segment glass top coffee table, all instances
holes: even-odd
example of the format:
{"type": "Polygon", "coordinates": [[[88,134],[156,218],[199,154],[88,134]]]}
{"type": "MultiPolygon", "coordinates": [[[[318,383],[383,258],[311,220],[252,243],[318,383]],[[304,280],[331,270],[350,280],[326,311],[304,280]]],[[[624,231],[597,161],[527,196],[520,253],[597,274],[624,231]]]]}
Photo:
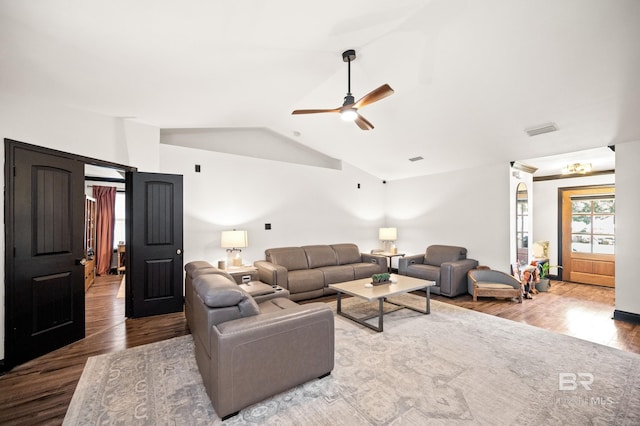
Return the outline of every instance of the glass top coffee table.
{"type": "Polygon", "coordinates": [[[391,284],[385,284],[369,287],[364,286],[371,283],[371,278],[362,279],[329,285],[329,287],[338,291],[337,296],[337,314],[347,318],[378,332],[383,332],[383,318],[384,312],[383,305],[385,301],[389,303],[397,306],[397,308],[389,312],[404,308],[410,309],[425,314],[430,314],[430,287],[435,285],[434,281],[419,279],[401,275],[391,274],[391,284]],[[362,318],[357,318],[349,314],[342,311],[341,300],[342,293],[343,293],[372,302],[377,300],[379,305],[378,313],[373,315],[362,318]],[[423,289],[426,291],[426,308],[424,311],[405,305],[387,300],[388,297],[423,289]],[[366,322],[368,319],[378,317],[378,325],[377,327],[366,322]]]}

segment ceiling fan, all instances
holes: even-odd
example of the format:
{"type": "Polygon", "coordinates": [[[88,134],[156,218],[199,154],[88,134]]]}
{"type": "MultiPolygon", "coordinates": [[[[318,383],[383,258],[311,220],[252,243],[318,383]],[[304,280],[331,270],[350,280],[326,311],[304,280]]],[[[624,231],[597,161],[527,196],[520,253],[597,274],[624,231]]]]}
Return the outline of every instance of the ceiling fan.
{"type": "Polygon", "coordinates": [[[340,113],[343,120],[348,121],[353,121],[363,130],[370,130],[374,128],[373,124],[363,117],[358,111],[361,108],[393,94],[395,92],[387,83],[370,92],[355,102],[350,87],[350,65],[351,61],[355,60],[356,56],[355,50],[351,49],[342,53],[343,61],[348,63],[348,90],[342,106],[334,109],[308,109],[294,110],[291,115],[303,114],[326,113],[340,113]]]}

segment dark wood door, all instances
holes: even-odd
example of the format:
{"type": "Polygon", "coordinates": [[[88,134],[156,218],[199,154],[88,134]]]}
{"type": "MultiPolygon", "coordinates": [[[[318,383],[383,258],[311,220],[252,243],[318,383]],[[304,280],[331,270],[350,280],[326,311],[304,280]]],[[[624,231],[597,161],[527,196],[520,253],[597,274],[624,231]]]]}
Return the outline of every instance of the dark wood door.
{"type": "Polygon", "coordinates": [[[134,318],[183,311],[183,264],[182,260],[183,230],[183,214],[182,175],[130,172],[127,175],[127,210],[129,219],[127,233],[128,237],[126,257],[127,267],[127,295],[126,306],[127,316],[134,318]]]}
{"type": "Polygon", "coordinates": [[[53,151],[32,149],[28,145],[6,141],[6,184],[5,209],[7,217],[5,238],[6,246],[6,316],[7,320],[6,359],[11,367],[83,338],[85,333],[83,243],[84,221],[84,163],[67,157],[56,155],[53,151]]]}

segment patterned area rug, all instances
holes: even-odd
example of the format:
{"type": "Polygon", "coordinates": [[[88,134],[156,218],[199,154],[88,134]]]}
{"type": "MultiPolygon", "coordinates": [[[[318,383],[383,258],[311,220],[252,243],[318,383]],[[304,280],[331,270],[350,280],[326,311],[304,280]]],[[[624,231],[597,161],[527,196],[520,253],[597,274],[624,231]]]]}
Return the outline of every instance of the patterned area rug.
{"type": "MultiPolygon", "coordinates": [[[[471,424],[487,425],[595,424],[640,425],[640,355],[630,353],[432,300],[431,315],[424,315],[405,309],[390,313],[384,317],[385,332],[377,333],[342,317],[336,317],[336,366],[330,377],[309,382],[243,410],[224,424],[233,425],[264,424],[292,425],[471,424]]],[[[144,425],[161,424],[210,425],[221,424],[208,399],[195,363],[191,335],[89,359],[76,390],[64,421],[64,425],[109,424],[144,425]]],[[[343,309],[365,316],[378,306],[350,298],[343,301],[343,309]]],[[[401,301],[423,309],[425,298],[404,294],[401,301]]]]}

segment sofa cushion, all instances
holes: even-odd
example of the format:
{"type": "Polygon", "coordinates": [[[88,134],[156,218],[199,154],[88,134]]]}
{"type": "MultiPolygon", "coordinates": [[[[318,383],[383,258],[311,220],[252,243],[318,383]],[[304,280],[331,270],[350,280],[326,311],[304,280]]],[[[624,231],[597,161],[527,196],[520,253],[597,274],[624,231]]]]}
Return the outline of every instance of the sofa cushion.
{"type": "Polygon", "coordinates": [[[273,248],[265,250],[266,259],[267,261],[284,267],[289,271],[308,269],[308,261],[304,250],[300,247],[285,247],[283,248],[273,248]]]}
{"type": "Polygon", "coordinates": [[[407,275],[412,277],[435,281],[437,286],[440,284],[440,268],[436,266],[419,264],[411,264],[407,266],[407,275]]]}
{"type": "Polygon", "coordinates": [[[228,279],[233,282],[235,282],[234,278],[227,272],[224,270],[219,269],[215,267],[212,267],[208,268],[202,268],[194,270],[191,274],[192,279],[202,275],[209,274],[215,274],[220,275],[228,279]]]}
{"type": "Polygon", "coordinates": [[[262,314],[272,312],[274,312],[298,306],[298,304],[288,299],[283,297],[275,298],[259,304],[260,313],[262,314]]]}
{"type": "Polygon", "coordinates": [[[258,305],[252,297],[246,297],[239,302],[238,305],[239,310],[242,317],[246,317],[256,315],[260,313],[260,309],[258,305]]]}
{"type": "Polygon", "coordinates": [[[224,276],[217,274],[206,274],[196,277],[193,281],[194,290],[208,307],[215,308],[225,307],[238,305],[243,300],[250,297],[247,293],[242,290],[235,282],[231,282],[224,276]]]}
{"type": "Polygon", "coordinates": [[[440,245],[432,245],[427,248],[424,262],[426,265],[439,266],[443,263],[456,261],[466,259],[467,250],[463,247],[440,245]]]}
{"type": "Polygon", "coordinates": [[[485,289],[515,289],[514,287],[509,285],[500,283],[482,282],[477,282],[476,285],[478,288],[485,289]]]}
{"type": "Polygon", "coordinates": [[[303,246],[302,248],[305,252],[307,258],[308,268],[317,268],[327,266],[332,266],[337,265],[337,259],[335,251],[331,247],[327,245],[315,245],[311,246],[303,246]]]}
{"type": "Polygon", "coordinates": [[[361,254],[357,245],[355,244],[346,243],[344,244],[337,244],[331,245],[337,256],[337,264],[342,265],[362,262],[361,254]]]}
{"type": "Polygon", "coordinates": [[[377,273],[386,272],[386,269],[382,270],[378,263],[355,263],[350,265],[354,271],[354,279],[359,279],[368,278],[377,273]]]}
{"type": "Polygon", "coordinates": [[[196,270],[204,268],[211,268],[214,266],[209,263],[210,262],[202,261],[195,261],[187,263],[184,267],[184,268],[187,274],[191,274],[196,270]]]}
{"type": "Polygon", "coordinates": [[[324,286],[324,275],[322,271],[317,269],[311,269],[309,270],[303,270],[289,271],[288,276],[288,290],[292,293],[299,293],[321,289],[322,290],[324,286]]]}
{"type": "Polygon", "coordinates": [[[354,268],[350,265],[340,265],[336,266],[328,266],[317,268],[324,273],[324,281],[325,285],[337,283],[354,280],[354,268]]]}

